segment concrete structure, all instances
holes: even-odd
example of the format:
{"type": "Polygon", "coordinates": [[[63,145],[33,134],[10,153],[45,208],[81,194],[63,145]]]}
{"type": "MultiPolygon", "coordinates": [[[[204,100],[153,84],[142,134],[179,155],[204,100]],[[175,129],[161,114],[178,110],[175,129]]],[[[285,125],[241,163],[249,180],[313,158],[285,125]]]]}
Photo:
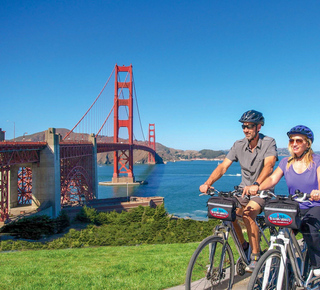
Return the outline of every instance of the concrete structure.
{"type": "Polygon", "coordinates": [[[40,152],[40,164],[32,164],[32,184],[32,191],[35,198],[39,201],[39,205],[47,204],[46,208],[51,207],[52,209],[50,217],[57,217],[59,214],[61,209],[60,194],[60,150],[59,146],[60,136],[56,134],[55,128],[49,128],[45,133],[45,139],[47,143],[47,147],[40,152]]]}
{"type": "Polygon", "coordinates": [[[0,142],[5,140],[5,131],[2,131],[2,128],[0,128],[0,142]]]}
{"type": "Polygon", "coordinates": [[[92,178],[93,182],[92,187],[93,185],[93,193],[94,197],[97,197],[98,195],[98,175],[97,156],[97,143],[96,138],[94,134],[91,134],[89,138],[89,141],[92,142],[93,146],[92,160],[93,166],[92,178]]]}
{"type": "Polygon", "coordinates": [[[57,217],[59,214],[61,209],[60,196],[60,157],[59,146],[60,136],[56,134],[54,128],[50,128],[45,132],[45,136],[47,143],[47,147],[40,151],[40,162],[34,163],[27,163],[12,165],[10,165],[9,199],[9,214],[12,214],[10,209],[18,207],[18,171],[23,167],[29,167],[32,171],[32,195],[31,206],[24,207],[30,211],[46,209],[46,214],[51,217],[57,217]]]}
{"type": "Polygon", "coordinates": [[[54,218],[58,216],[61,210],[63,200],[62,193],[63,191],[67,201],[79,202],[84,196],[86,200],[94,199],[97,195],[98,186],[97,165],[97,144],[94,134],[91,135],[88,142],[69,143],[65,142],[61,142],[61,136],[57,134],[55,128],[49,128],[45,133],[45,138],[46,142],[3,142],[0,149],[1,159],[1,170],[3,176],[8,175],[8,181],[4,180],[1,185],[0,191],[2,199],[7,201],[2,203],[1,219],[4,220],[16,213],[23,207],[23,212],[40,212],[54,218]],[[23,171],[30,173],[27,177],[21,178],[23,171]],[[25,190],[26,183],[30,183],[29,190],[25,190]]]}

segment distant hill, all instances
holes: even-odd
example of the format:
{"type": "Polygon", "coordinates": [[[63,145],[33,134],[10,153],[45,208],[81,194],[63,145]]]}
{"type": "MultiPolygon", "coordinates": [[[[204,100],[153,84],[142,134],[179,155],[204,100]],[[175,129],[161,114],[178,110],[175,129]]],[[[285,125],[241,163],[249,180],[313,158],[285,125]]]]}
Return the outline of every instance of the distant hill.
{"type": "MultiPolygon", "coordinates": [[[[160,143],[156,143],[156,149],[157,155],[156,159],[157,163],[159,163],[171,161],[188,160],[205,159],[203,160],[221,159],[221,160],[225,157],[229,150],[216,150],[204,149],[199,151],[193,150],[184,150],[176,149],[164,146],[160,143]]],[[[29,135],[21,136],[16,138],[16,141],[44,141],[45,137],[45,131],[29,135]]],[[[148,157],[148,152],[137,150],[135,149],[133,158],[135,163],[147,163],[148,157]]],[[[111,152],[109,153],[98,153],[98,164],[113,164],[113,153],[111,152]]],[[[70,137],[72,139],[76,138],[78,140],[87,140],[88,135],[86,134],[72,133],[70,137]]],[[[279,156],[289,156],[288,148],[278,148],[278,152],[279,156]]],[[[65,136],[70,130],[63,128],[57,128],[55,133],[65,136]]],[[[99,137],[98,142],[113,142],[113,137],[102,136],[104,137],[99,137]]],[[[146,143],[143,141],[135,141],[139,143],[144,144],[146,143]]],[[[123,140],[124,142],[127,140],[123,140]]]]}

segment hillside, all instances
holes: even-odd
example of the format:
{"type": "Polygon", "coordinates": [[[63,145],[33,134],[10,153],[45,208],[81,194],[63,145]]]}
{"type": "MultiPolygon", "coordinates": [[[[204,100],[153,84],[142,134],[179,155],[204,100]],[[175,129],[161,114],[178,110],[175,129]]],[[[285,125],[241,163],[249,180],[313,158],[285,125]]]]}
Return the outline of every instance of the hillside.
{"type": "MultiPolygon", "coordinates": [[[[201,159],[205,160],[218,159],[222,159],[227,155],[228,150],[219,150],[217,151],[208,149],[204,149],[199,151],[193,150],[184,150],[176,149],[164,146],[160,143],[156,143],[156,153],[157,151],[156,162],[161,163],[170,161],[189,160],[201,159]]],[[[16,141],[44,141],[45,135],[44,131],[29,135],[21,136],[16,138],[16,141]]],[[[139,150],[135,150],[133,155],[134,163],[146,163],[148,159],[148,152],[143,151],[139,150]]],[[[113,152],[109,153],[98,153],[97,159],[99,164],[113,164],[113,152]]],[[[78,140],[87,140],[88,135],[84,134],[72,133],[70,137],[72,140],[75,136],[78,140]]],[[[278,148],[278,152],[279,156],[288,156],[289,154],[287,148],[278,148]]],[[[65,136],[69,130],[62,128],[57,128],[56,132],[62,136],[65,136]]],[[[99,137],[98,142],[112,142],[113,137],[99,137]]],[[[138,143],[145,144],[145,142],[141,141],[137,141],[138,143]]]]}

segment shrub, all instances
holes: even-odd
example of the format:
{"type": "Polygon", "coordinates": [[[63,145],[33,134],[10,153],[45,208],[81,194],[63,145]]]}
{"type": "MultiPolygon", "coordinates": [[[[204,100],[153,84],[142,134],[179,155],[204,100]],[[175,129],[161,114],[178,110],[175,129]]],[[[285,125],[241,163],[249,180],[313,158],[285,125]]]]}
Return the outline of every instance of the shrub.
{"type": "Polygon", "coordinates": [[[36,216],[26,217],[10,223],[1,228],[0,233],[9,233],[13,235],[18,238],[37,240],[43,237],[52,235],[56,233],[61,233],[64,229],[70,225],[70,220],[67,214],[63,211],[61,211],[59,216],[55,219],[52,219],[46,215],[42,215],[36,216]]]}
{"type": "MultiPolygon", "coordinates": [[[[184,243],[200,241],[211,234],[215,226],[219,222],[218,220],[198,221],[187,219],[172,219],[167,213],[163,205],[156,208],[140,207],[133,209],[128,212],[117,213],[115,212],[98,212],[91,208],[84,207],[76,219],[89,223],[86,229],[79,231],[71,228],[69,232],[62,237],[46,243],[25,242],[1,241],[1,251],[33,249],[52,249],[75,248],[94,246],[120,246],[144,244],[184,243]]],[[[60,221],[65,219],[61,213],[60,221]]],[[[47,217],[44,221],[48,221],[47,217]]]]}
{"type": "Polygon", "coordinates": [[[66,212],[63,210],[62,210],[59,215],[55,221],[55,231],[56,233],[60,233],[64,231],[63,230],[70,226],[70,219],[66,212]]]}
{"type": "Polygon", "coordinates": [[[55,227],[53,222],[51,218],[45,215],[35,216],[23,218],[6,225],[1,229],[1,232],[13,234],[18,238],[33,239],[38,239],[42,237],[42,236],[46,236],[54,234],[55,227]]]}

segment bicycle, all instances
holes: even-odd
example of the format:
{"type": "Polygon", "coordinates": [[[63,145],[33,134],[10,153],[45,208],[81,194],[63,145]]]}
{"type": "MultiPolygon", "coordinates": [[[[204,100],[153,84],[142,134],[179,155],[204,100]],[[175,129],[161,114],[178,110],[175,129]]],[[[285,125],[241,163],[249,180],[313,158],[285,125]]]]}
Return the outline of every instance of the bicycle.
{"type": "MultiPolygon", "coordinates": [[[[216,218],[221,219],[222,223],[216,226],[213,235],[206,238],[201,242],[193,254],[188,265],[185,282],[185,289],[231,289],[234,282],[235,270],[235,264],[232,250],[228,242],[230,234],[240,256],[236,263],[236,268],[238,275],[245,275],[245,267],[250,263],[249,258],[252,250],[250,246],[247,256],[236,234],[232,221],[225,219],[227,214],[231,215],[230,206],[227,201],[225,206],[221,203],[221,199],[224,202],[234,198],[234,196],[241,196],[242,192],[236,187],[234,191],[228,192],[219,192],[218,190],[210,191],[206,194],[213,196],[215,195],[221,198],[215,205],[214,209],[216,218]]],[[[268,248],[269,242],[264,232],[268,228],[272,231],[274,229],[266,226],[263,216],[258,216],[256,220],[259,230],[260,240],[263,236],[268,248]]],[[[208,204],[210,203],[210,198],[208,204]]]]}
{"type": "MultiPolygon", "coordinates": [[[[295,221],[299,221],[297,218],[297,212],[287,207],[281,207],[281,201],[292,199],[298,202],[306,201],[310,195],[297,191],[292,197],[282,196],[277,196],[270,192],[266,193],[271,197],[277,197],[280,201],[277,209],[273,208],[273,217],[278,216],[278,220],[271,218],[269,214],[265,214],[267,219],[273,223],[279,225],[278,234],[270,236],[270,247],[259,260],[255,269],[253,272],[248,285],[248,290],[255,289],[275,289],[279,290],[288,289],[319,289],[320,281],[320,277],[314,277],[312,268],[309,263],[307,248],[306,244],[303,240],[300,246],[295,236],[294,229],[299,228],[299,222],[293,225],[290,219],[295,218],[295,221]],[[290,216],[290,211],[294,214],[290,216]]],[[[267,204],[264,211],[269,209],[267,204]]]]}

